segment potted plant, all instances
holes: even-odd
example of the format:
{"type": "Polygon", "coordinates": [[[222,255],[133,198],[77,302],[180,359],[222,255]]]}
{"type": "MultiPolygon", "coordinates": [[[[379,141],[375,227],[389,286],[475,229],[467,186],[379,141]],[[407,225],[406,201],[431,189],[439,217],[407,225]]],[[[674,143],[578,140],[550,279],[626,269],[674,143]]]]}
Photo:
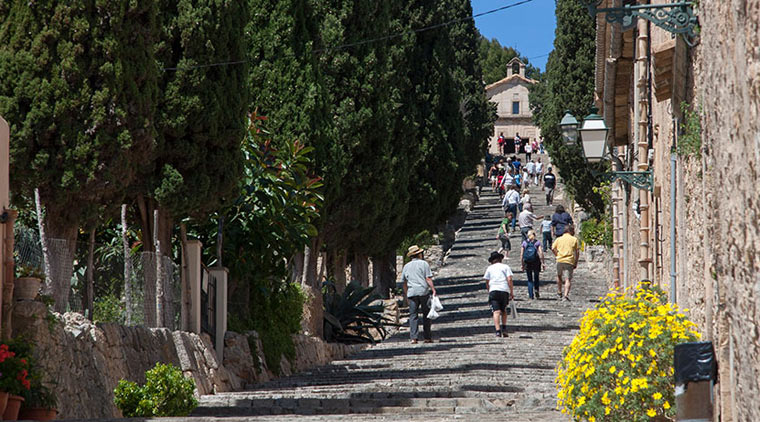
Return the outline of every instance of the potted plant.
{"type": "Polygon", "coordinates": [[[37,379],[33,380],[30,390],[25,394],[25,400],[22,405],[19,415],[19,420],[26,420],[47,421],[55,419],[57,412],[57,400],[55,394],[37,379]]]}
{"type": "Polygon", "coordinates": [[[9,394],[7,404],[2,416],[2,420],[17,420],[18,414],[21,404],[24,400],[23,396],[31,387],[29,376],[29,367],[27,359],[18,355],[10,349],[8,344],[0,344],[0,390],[9,394]]]}
{"type": "Polygon", "coordinates": [[[45,274],[40,269],[33,266],[19,265],[16,268],[16,278],[14,282],[14,295],[17,300],[34,300],[39,292],[42,281],[45,277],[45,274]]]}

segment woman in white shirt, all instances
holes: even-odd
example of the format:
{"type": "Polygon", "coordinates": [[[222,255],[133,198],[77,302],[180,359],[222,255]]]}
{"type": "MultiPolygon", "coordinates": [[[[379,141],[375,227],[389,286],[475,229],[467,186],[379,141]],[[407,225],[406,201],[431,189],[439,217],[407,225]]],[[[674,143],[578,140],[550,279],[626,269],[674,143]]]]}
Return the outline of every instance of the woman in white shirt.
{"type": "Polygon", "coordinates": [[[483,277],[487,288],[489,292],[489,303],[492,311],[496,337],[508,337],[506,323],[507,317],[506,310],[509,300],[514,300],[513,285],[513,274],[509,266],[502,263],[504,256],[498,252],[492,252],[488,260],[491,265],[487,268],[483,277]]]}

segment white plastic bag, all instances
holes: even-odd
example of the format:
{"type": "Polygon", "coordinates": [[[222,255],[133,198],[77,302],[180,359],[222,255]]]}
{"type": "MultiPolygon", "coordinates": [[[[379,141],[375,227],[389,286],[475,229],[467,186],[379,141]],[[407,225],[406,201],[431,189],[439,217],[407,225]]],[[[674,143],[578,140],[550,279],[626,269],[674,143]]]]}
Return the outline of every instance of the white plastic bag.
{"type": "Polygon", "coordinates": [[[436,319],[440,316],[439,315],[438,311],[441,311],[443,308],[439,298],[436,296],[432,296],[430,306],[430,310],[427,316],[427,318],[432,320],[436,319]]]}
{"type": "Polygon", "coordinates": [[[440,300],[437,296],[432,296],[431,303],[431,309],[433,309],[437,312],[443,310],[443,307],[440,300]]]}
{"type": "Polygon", "coordinates": [[[433,308],[432,307],[427,315],[427,317],[428,319],[433,320],[437,319],[439,316],[438,312],[433,308]]]}
{"type": "Polygon", "coordinates": [[[513,299],[511,302],[510,300],[510,312],[515,320],[518,316],[516,306],[516,305],[513,299]]]}

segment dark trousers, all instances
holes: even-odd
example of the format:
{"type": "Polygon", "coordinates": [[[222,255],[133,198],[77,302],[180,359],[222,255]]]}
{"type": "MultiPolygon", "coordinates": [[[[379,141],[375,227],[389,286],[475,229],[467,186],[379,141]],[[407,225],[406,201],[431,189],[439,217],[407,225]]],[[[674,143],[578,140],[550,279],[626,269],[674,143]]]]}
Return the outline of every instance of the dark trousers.
{"type": "Polygon", "coordinates": [[[540,269],[530,269],[526,269],[526,273],[528,281],[528,290],[529,296],[532,300],[534,296],[534,288],[537,294],[539,290],[539,279],[540,269]]]}
{"type": "Polygon", "coordinates": [[[552,243],[552,236],[551,232],[544,232],[546,231],[542,232],[543,238],[543,249],[544,253],[545,253],[551,249],[552,243]]]}
{"type": "Polygon", "coordinates": [[[419,296],[409,297],[409,310],[410,314],[409,318],[410,330],[410,338],[413,340],[417,340],[419,331],[419,319],[418,312],[422,311],[423,315],[422,319],[423,321],[424,340],[428,340],[432,339],[431,326],[431,321],[427,316],[430,310],[430,294],[423,296],[419,296]]]}

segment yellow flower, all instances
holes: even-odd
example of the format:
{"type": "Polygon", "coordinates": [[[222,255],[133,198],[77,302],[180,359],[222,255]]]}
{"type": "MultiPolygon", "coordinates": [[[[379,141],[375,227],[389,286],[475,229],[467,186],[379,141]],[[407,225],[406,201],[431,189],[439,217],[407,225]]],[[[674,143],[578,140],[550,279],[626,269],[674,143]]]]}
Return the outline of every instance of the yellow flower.
{"type": "Polygon", "coordinates": [[[666,401],[663,406],[663,408],[667,410],[671,408],[671,406],[668,401],[666,401]]]}
{"type": "Polygon", "coordinates": [[[590,416],[588,420],[590,421],[588,422],[595,422],[596,420],[594,416],[590,416]]]}
{"type": "Polygon", "coordinates": [[[605,407],[605,415],[609,415],[611,411],[612,410],[608,407],[605,407]]]}
{"type": "Polygon", "coordinates": [[[609,370],[610,373],[614,373],[616,372],[616,368],[614,365],[610,367],[609,370]]]}
{"type": "Polygon", "coordinates": [[[659,392],[657,392],[652,395],[652,397],[656,400],[660,400],[662,398],[662,394],[659,392]]]}
{"type": "Polygon", "coordinates": [[[650,417],[652,417],[656,416],[656,411],[653,409],[651,408],[647,410],[647,415],[650,417]]]}

